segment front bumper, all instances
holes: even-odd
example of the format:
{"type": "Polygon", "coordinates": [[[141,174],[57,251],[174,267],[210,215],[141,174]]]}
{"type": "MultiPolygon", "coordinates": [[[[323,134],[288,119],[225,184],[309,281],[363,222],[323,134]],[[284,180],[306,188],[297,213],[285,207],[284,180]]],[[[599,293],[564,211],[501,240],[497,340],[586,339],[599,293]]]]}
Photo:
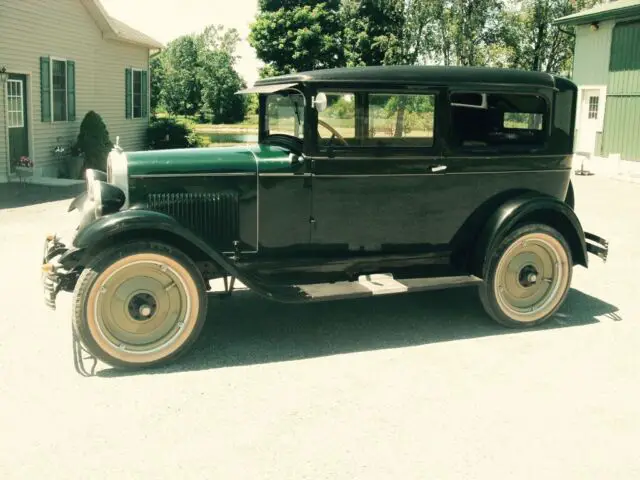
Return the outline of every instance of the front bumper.
{"type": "Polygon", "coordinates": [[[587,252],[591,253],[597,256],[606,262],[608,257],[609,246],[608,241],[598,236],[588,232],[585,232],[584,234],[586,242],[586,246],[587,252]]]}
{"type": "Polygon", "coordinates": [[[44,301],[45,305],[54,310],[56,309],[56,297],[60,291],[68,288],[71,275],[73,274],[63,268],[59,261],[62,256],[70,250],[64,245],[56,235],[49,235],[45,240],[43,252],[42,265],[42,281],[44,292],[44,301]]]}

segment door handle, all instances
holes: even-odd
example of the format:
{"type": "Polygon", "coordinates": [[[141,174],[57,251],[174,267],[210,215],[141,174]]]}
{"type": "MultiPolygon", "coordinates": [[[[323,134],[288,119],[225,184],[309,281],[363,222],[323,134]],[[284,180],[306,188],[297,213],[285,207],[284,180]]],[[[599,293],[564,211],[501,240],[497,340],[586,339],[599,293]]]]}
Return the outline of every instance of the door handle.
{"type": "Polygon", "coordinates": [[[430,170],[434,173],[446,171],[447,167],[446,165],[432,165],[434,166],[430,166],[430,170]]]}

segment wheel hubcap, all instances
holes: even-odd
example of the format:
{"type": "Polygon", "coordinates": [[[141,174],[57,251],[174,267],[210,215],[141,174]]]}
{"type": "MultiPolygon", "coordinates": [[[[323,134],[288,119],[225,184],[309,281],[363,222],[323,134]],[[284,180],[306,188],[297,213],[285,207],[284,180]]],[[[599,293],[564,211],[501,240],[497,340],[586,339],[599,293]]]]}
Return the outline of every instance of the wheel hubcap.
{"type": "Polygon", "coordinates": [[[157,307],[157,303],[152,294],[145,292],[134,294],[134,295],[129,301],[127,307],[128,312],[132,319],[138,321],[144,321],[148,320],[156,313],[157,307]]]}
{"type": "Polygon", "coordinates": [[[569,262],[568,257],[561,243],[553,237],[546,234],[538,233],[528,235],[510,246],[500,260],[497,267],[495,280],[497,289],[496,296],[500,308],[513,320],[524,322],[534,321],[547,315],[558,305],[568,285],[568,274],[569,262]]]}
{"type": "Polygon", "coordinates": [[[140,254],[119,261],[103,272],[94,285],[93,304],[91,319],[95,338],[105,350],[114,356],[137,362],[152,360],[169,354],[178,347],[193,327],[197,313],[192,307],[192,299],[198,295],[197,287],[185,269],[178,263],[154,254],[140,254]]]}

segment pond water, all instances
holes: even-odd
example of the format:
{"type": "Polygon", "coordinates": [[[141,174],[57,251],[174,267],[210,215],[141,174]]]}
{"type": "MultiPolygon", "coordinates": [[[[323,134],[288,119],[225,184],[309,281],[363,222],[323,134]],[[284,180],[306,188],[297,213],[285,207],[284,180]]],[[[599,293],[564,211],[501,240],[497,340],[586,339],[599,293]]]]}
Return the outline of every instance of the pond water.
{"type": "Polygon", "coordinates": [[[220,144],[237,143],[241,144],[248,143],[258,143],[258,135],[250,133],[242,133],[224,132],[222,133],[209,133],[205,135],[207,136],[212,144],[220,144]]]}

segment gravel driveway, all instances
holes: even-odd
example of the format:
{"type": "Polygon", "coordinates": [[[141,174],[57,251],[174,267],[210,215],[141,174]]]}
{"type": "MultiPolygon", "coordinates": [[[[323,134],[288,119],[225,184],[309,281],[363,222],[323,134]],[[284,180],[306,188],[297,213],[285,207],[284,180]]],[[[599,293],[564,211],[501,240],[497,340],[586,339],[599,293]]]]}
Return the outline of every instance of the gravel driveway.
{"type": "Polygon", "coordinates": [[[595,176],[575,178],[577,210],[585,228],[610,240],[611,253],[607,264],[590,255],[591,269],[575,268],[573,288],[562,312],[545,327],[523,333],[506,330],[485,317],[474,289],[468,289],[310,305],[279,305],[242,291],[228,300],[211,299],[209,321],[195,349],[178,364],[164,370],[124,375],[103,365],[95,378],[80,378],[72,367],[69,295],[61,295],[56,313],[44,308],[39,280],[40,255],[45,232],[74,227],[75,215],[65,213],[69,200],[33,204],[38,198],[0,205],[0,299],[0,479],[198,478],[225,479],[523,479],[640,479],[640,307],[638,302],[640,261],[639,185],[595,176]]]}

